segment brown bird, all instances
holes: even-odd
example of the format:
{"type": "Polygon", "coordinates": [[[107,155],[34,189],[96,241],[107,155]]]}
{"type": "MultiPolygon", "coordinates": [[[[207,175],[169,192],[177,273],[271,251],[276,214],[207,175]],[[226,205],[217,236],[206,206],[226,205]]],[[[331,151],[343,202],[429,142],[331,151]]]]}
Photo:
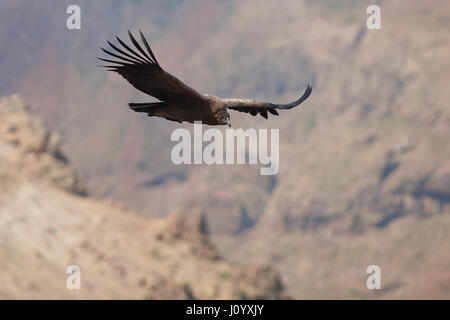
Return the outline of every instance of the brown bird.
{"type": "Polygon", "coordinates": [[[268,112],[274,115],[279,115],[276,109],[291,109],[299,105],[310,96],[312,89],[309,83],[304,93],[298,100],[287,104],[277,104],[248,99],[222,99],[210,94],[201,94],[161,68],[161,67],[141,31],[139,31],[141,39],[146,51],[141,46],[128,30],[129,37],[136,49],[133,49],[116,36],[118,41],[123,48],[119,48],[109,41],[106,42],[116,51],[111,52],[101,47],[102,51],[120,60],[99,59],[113,65],[104,66],[110,71],[115,71],[125,78],[132,86],[141,91],[160,100],[159,102],[137,103],[129,103],[129,107],[136,112],[143,112],[151,116],[155,116],[178,122],[186,121],[192,123],[200,120],[203,124],[214,125],[227,125],[231,127],[230,116],[227,109],[235,110],[249,113],[254,116],[258,114],[267,119],[268,112]]]}

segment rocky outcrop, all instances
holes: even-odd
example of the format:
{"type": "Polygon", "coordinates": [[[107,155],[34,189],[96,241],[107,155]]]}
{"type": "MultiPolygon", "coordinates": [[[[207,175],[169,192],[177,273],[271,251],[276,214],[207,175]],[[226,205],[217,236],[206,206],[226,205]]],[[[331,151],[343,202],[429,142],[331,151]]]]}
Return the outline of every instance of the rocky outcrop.
{"type": "Polygon", "coordinates": [[[69,166],[67,158],[61,150],[61,137],[57,134],[48,130],[44,127],[40,118],[32,113],[20,96],[15,95],[13,96],[0,98],[0,139],[4,143],[9,144],[16,155],[14,160],[16,166],[25,171],[30,178],[46,180],[70,192],[80,195],[86,195],[87,191],[86,186],[82,178],[69,166]]]}
{"type": "Polygon", "coordinates": [[[163,232],[158,234],[158,239],[171,243],[179,241],[184,241],[190,244],[192,253],[209,259],[215,260],[220,258],[219,254],[209,239],[205,215],[197,210],[191,212],[174,215],[168,218],[166,223],[167,225],[163,232]]]}

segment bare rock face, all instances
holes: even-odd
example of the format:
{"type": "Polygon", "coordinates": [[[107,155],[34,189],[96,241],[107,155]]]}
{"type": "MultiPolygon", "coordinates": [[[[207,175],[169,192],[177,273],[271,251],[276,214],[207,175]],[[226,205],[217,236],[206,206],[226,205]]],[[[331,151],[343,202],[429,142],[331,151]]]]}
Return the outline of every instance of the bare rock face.
{"type": "Polygon", "coordinates": [[[87,195],[87,190],[85,184],[82,178],[69,167],[67,159],[61,150],[61,139],[59,135],[48,130],[42,124],[41,119],[32,113],[20,96],[15,95],[8,98],[4,97],[0,99],[0,121],[2,125],[0,129],[0,139],[5,142],[15,147],[16,152],[14,161],[33,178],[47,180],[68,191],[81,195],[87,195]]]}
{"type": "Polygon", "coordinates": [[[206,216],[197,210],[174,215],[169,217],[167,220],[167,225],[165,230],[158,235],[159,239],[170,242],[180,241],[184,241],[190,244],[192,253],[199,256],[210,259],[215,260],[220,258],[219,254],[210,241],[208,234],[208,230],[206,222],[206,216]]]}
{"type": "Polygon", "coordinates": [[[2,124],[0,134],[0,235],[0,299],[127,299],[274,299],[286,297],[278,275],[269,267],[249,267],[232,264],[221,259],[209,239],[204,215],[198,211],[187,212],[164,219],[148,219],[131,211],[117,202],[95,200],[79,194],[86,194],[76,175],[68,166],[68,162],[62,155],[58,136],[46,130],[36,116],[30,114],[23,101],[17,96],[0,99],[0,120],[2,124]],[[81,270],[81,290],[69,290],[66,286],[67,275],[66,270],[69,265],[78,265],[81,270]]]}
{"type": "MultiPolygon", "coordinates": [[[[163,224],[162,229],[157,235],[157,239],[163,242],[170,244],[182,243],[187,246],[190,253],[203,259],[215,261],[220,261],[222,258],[208,236],[208,229],[205,215],[198,210],[195,210],[169,216],[163,224]]],[[[231,271],[222,271],[219,276],[225,281],[229,281],[233,287],[233,293],[236,299],[285,299],[289,297],[284,291],[279,274],[269,265],[263,265],[243,268],[237,268],[231,271]]],[[[185,295],[194,297],[191,289],[187,286],[182,289],[185,295]]]]}
{"type": "Polygon", "coordinates": [[[240,299],[267,299],[263,292],[271,292],[275,294],[270,298],[281,299],[285,299],[289,298],[284,292],[280,276],[270,265],[263,266],[253,267],[239,271],[235,279],[233,280],[237,288],[237,293],[240,297],[240,299]],[[251,287],[246,286],[245,283],[252,283],[251,287]]]}

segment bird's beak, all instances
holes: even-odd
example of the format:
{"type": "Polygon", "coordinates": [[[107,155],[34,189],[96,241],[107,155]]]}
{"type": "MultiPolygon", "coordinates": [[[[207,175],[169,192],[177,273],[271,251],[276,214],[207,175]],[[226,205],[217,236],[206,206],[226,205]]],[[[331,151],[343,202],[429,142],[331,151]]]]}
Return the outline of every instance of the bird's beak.
{"type": "Polygon", "coordinates": [[[231,129],[231,122],[229,118],[227,118],[226,123],[231,129]]]}

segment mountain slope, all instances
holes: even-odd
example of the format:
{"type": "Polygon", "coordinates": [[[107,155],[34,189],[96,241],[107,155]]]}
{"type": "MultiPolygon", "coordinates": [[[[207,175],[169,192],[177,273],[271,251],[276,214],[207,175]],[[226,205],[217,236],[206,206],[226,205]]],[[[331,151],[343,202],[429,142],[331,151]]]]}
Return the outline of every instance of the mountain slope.
{"type": "Polygon", "coordinates": [[[272,299],[285,297],[278,275],[269,266],[241,267],[223,261],[208,239],[204,216],[198,212],[189,212],[161,220],[145,218],[114,202],[96,200],[80,195],[80,180],[74,180],[74,173],[69,169],[68,162],[59,151],[58,147],[42,141],[55,141],[57,136],[45,129],[38,118],[33,115],[18,96],[0,98],[0,119],[2,126],[0,133],[0,189],[0,299],[67,299],[72,298],[95,299],[207,299],[272,299]],[[81,266],[81,290],[70,290],[66,288],[66,268],[73,264],[81,266]]]}

